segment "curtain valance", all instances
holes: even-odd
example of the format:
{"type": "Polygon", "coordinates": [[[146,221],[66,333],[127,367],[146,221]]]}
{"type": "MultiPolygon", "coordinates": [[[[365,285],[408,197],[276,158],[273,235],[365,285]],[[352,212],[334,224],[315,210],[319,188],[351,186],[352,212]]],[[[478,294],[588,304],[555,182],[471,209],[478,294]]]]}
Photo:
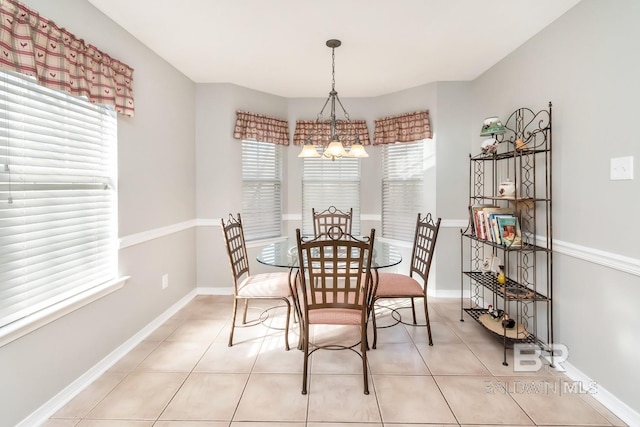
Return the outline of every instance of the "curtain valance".
{"type": "Polygon", "coordinates": [[[14,0],[0,0],[0,67],[31,76],[36,77],[38,84],[78,96],[86,96],[90,102],[114,105],[117,112],[133,117],[134,111],[132,84],[133,69],[99,50],[94,46],[87,44],[53,22],[41,16],[37,12],[14,0]]]}
{"type": "MultiPolygon", "coordinates": [[[[329,121],[303,120],[297,120],[293,141],[294,145],[303,145],[309,137],[315,145],[320,145],[324,142],[329,142],[331,135],[331,127],[329,121]]],[[[367,125],[365,120],[352,120],[348,122],[345,120],[336,120],[336,130],[339,136],[345,139],[349,144],[353,144],[354,135],[357,134],[362,145],[370,145],[370,139],[367,125]]]]}
{"type": "Polygon", "coordinates": [[[269,116],[241,111],[237,111],[237,118],[233,136],[235,139],[246,140],[254,140],[262,142],[268,142],[280,145],[289,145],[289,129],[287,120],[269,116]]]}
{"type": "Polygon", "coordinates": [[[417,111],[419,112],[408,113],[400,115],[387,117],[375,120],[374,141],[374,145],[385,144],[400,142],[411,142],[431,138],[431,132],[428,111],[417,111]]]}

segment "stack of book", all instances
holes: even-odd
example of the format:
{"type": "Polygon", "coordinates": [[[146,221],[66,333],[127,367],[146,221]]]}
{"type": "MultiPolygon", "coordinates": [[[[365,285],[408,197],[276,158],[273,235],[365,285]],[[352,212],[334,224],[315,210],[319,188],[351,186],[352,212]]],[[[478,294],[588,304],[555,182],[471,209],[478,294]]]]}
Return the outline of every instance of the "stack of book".
{"type": "Polygon", "coordinates": [[[493,205],[477,205],[471,206],[470,211],[472,230],[476,237],[501,245],[509,247],[522,247],[522,242],[521,231],[518,219],[513,209],[508,207],[500,207],[493,205]]]}

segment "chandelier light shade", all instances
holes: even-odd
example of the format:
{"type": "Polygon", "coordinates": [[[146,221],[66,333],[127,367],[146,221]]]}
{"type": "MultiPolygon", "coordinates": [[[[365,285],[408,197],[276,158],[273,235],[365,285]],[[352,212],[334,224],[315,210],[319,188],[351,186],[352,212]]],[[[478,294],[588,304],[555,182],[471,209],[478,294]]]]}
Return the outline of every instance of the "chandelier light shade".
{"type": "Polygon", "coordinates": [[[360,140],[356,127],[350,118],[346,110],[342,104],[335,89],[335,49],[341,45],[341,40],[331,39],[325,43],[332,51],[332,83],[331,90],[327,99],[322,109],[316,118],[315,125],[316,132],[309,134],[298,157],[321,157],[333,160],[344,157],[353,157],[360,158],[369,157],[363,145],[360,140]],[[327,137],[319,132],[324,121],[323,116],[324,111],[328,104],[330,107],[330,116],[329,121],[330,133],[327,137]],[[336,116],[336,103],[342,110],[344,120],[338,120],[336,116]],[[314,145],[314,141],[319,141],[319,146],[314,145]],[[352,143],[347,142],[352,139],[352,143]]]}
{"type": "Polygon", "coordinates": [[[505,127],[497,116],[493,116],[495,117],[490,117],[485,119],[481,131],[480,136],[492,136],[500,134],[504,134],[506,131],[505,127]]]}
{"type": "Polygon", "coordinates": [[[355,143],[351,145],[351,148],[349,152],[349,156],[351,157],[364,158],[369,157],[369,156],[364,147],[365,146],[360,143],[355,143]]]}
{"type": "Polygon", "coordinates": [[[298,156],[299,157],[308,158],[321,157],[321,155],[318,151],[315,145],[309,141],[309,142],[305,143],[303,146],[302,150],[298,156]]]}

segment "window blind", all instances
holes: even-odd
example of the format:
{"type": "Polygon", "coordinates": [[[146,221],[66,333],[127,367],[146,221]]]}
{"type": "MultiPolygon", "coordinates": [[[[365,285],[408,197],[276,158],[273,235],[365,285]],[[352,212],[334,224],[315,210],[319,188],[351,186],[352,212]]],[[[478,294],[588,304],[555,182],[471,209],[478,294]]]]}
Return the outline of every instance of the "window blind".
{"type": "Polygon", "coordinates": [[[271,143],[242,140],[242,175],[243,179],[242,196],[242,205],[243,227],[246,240],[256,240],[281,236],[282,221],[281,180],[282,170],[282,146],[271,143]]]}
{"type": "Polygon", "coordinates": [[[424,189],[423,183],[424,171],[424,141],[420,141],[408,143],[384,144],[382,148],[382,237],[406,241],[413,241],[417,214],[423,209],[424,189]]]}
{"type": "Polygon", "coordinates": [[[117,123],[114,108],[89,103],[85,100],[39,86],[31,77],[0,71],[0,328],[115,278],[117,273],[117,245],[116,140],[117,123]]]}
{"type": "Polygon", "coordinates": [[[313,235],[313,227],[312,208],[321,211],[332,205],[345,212],[353,207],[352,234],[360,235],[360,159],[354,158],[343,158],[333,161],[322,158],[303,158],[302,207],[302,234],[307,235],[313,235]]]}

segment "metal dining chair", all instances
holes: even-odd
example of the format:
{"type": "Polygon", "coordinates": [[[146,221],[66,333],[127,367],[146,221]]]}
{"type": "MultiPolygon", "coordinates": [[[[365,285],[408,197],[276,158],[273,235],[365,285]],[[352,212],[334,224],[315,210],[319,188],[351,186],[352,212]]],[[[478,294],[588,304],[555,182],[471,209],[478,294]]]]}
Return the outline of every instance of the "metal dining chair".
{"type": "Polygon", "coordinates": [[[338,238],[341,233],[348,234],[352,234],[352,228],[353,210],[351,207],[348,212],[341,211],[334,206],[330,206],[330,207],[318,213],[313,207],[312,211],[314,230],[314,236],[318,236],[322,234],[328,234],[338,238]]]}
{"type": "Polygon", "coordinates": [[[377,339],[377,329],[375,307],[377,301],[383,299],[410,299],[413,319],[413,324],[417,325],[414,298],[423,298],[426,324],[428,335],[429,345],[433,345],[427,302],[427,287],[429,274],[441,221],[439,217],[435,222],[429,212],[423,219],[419,213],[417,219],[412,252],[409,275],[381,272],[378,276],[377,286],[373,293],[371,308],[374,337],[372,347],[376,349],[377,339]]]}
{"type": "Polygon", "coordinates": [[[341,235],[338,239],[329,234],[322,234],[308,241],[304,241],[298,228],[296,232],[300,266],[296,280],[296,289],[301,311],[301,329],[302,347],[304,354],[302,394],[307,394],[309,355],[322,348],[337,349],[348,349],[358,354],[362,360],[364,394],[369,394],[367,356],[367,326],[372,279],[370,268],[373,250],[375,230],[371,230],[370,236],[361,240],[350,235],[341,235]],[[351,325],[359,328],[360,341],[351,345],[336,343],[321,345],[315,344],[310,351],[310,329],[311,325],[351,325]],[[360,351],[356,350],[359,343],[360,351]]]}
{"type": "Polygon", "coordinates": [[[233,312],[228,345],[230,348],[233,344],[233,338],[239,300],[244,301],[244,311],[242,321],[243,326],[247,323],[247,312],[249,301],[253,299],[270,299],[283,301],[286,305],[286,314],[284,335],[286,351],[290,349],[288,340],[289,330],[289,323],[291,312],[291,300],[293,296],[289,274],[285,272],[264,273],[252,275],[250,270],[240,212],[235,219],[230,213],[227,222],[222,217],[221,226],[232,273],[234,288],[233,312]]]}

